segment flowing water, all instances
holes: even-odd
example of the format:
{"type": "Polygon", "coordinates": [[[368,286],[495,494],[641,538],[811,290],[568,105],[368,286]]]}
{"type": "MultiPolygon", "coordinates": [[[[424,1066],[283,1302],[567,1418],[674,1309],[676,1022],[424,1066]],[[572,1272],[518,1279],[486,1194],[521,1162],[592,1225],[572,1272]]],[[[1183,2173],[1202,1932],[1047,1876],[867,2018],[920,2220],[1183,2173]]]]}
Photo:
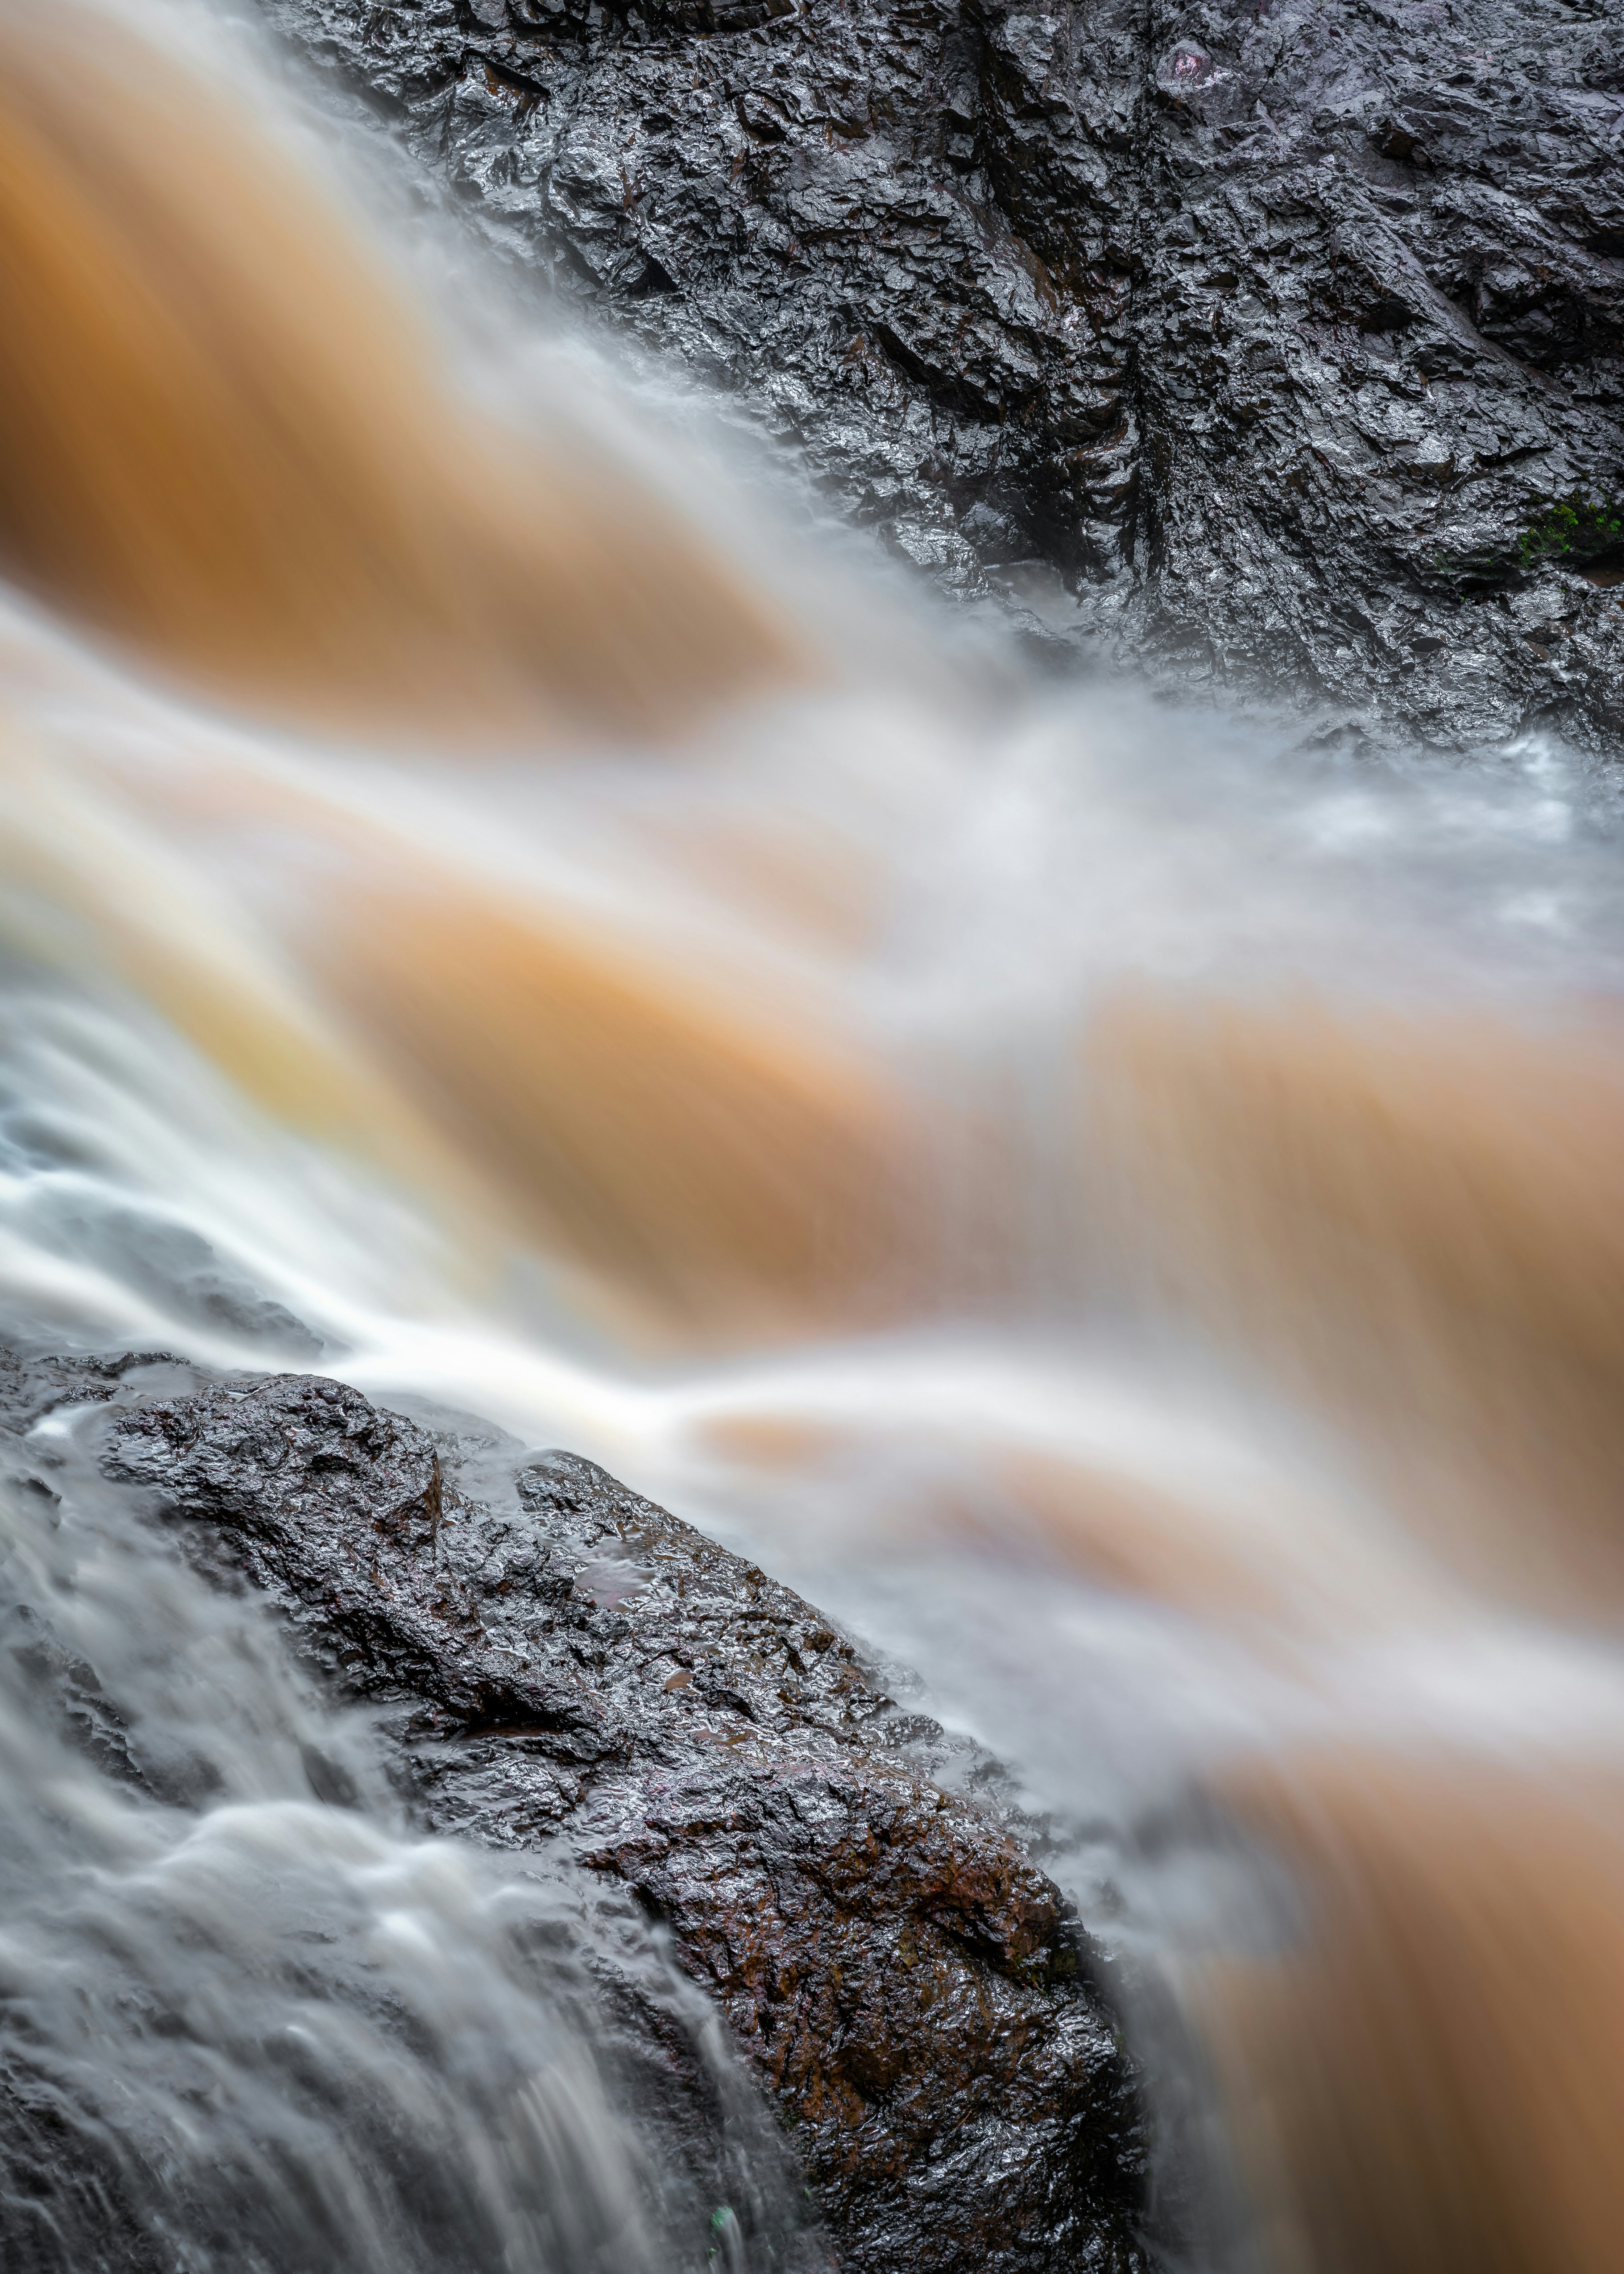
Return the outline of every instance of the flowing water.
{"type": "MultiPolygon", "coordinates": [[[[1084,1915],[1115,1949],[1185,2202],[1175,2255],[1267,2274],[1603,2274],[1616,2264],[1624,2080],[1624,1126],[1617,852],[1607,784],[1538,740],[1462,764],[1359,757],[1295,723],[1182,712],[1105,683],[1058,685],[765,508],[675,388],[623,377],[334,152],[243,29],[161,0],[0,1],[0,1273],[12,1329],[68,1348],[165,1348],[205,1363],[326,1368],[375,1395],[425,1394],[583,1453],[768,1562],[918,1673],[934,1708],[992,1743],[1051,1814],[1084,1915]]],[[[742,2256],[789,2214],[769,2136],[703,2010],[641,1930],[566,1876],[412,1838],[396,1816],[365,1722],[312,1692],[252,1607],[204,1590],[100,1495],[64,1423],[21,1445],[0,1509],[6,2232],[25,2266],[639,2268],[742,2256]],[[744,2224],[685,2194],[639,2081],[611,1983],[673,2017],[728,2097],[744,2224]]]]}

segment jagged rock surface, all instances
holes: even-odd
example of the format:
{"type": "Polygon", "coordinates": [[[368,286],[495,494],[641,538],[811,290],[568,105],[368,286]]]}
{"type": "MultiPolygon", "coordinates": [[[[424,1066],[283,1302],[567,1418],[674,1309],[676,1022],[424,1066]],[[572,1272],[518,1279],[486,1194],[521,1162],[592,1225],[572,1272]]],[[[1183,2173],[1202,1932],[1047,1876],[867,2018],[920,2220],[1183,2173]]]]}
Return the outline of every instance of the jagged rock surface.
{"type": "MultiPolygon", "coordinates": [[[[393,1713],[402,1785],[429,1826],[516,1848],[559,1841],[666,1923],[683,1966],[709,1989],[779,2112],[845,2266],[856,2270],[1129,2270],[1145,2263],[1136,2236],[1143,2162],[1129,2077],[1073,1916],[996,1811],[938,1782],[956,1751],[935,1723],[898,1712],[843,1638],[803,1600],[577,1457],[527,1458],[510,1441],[430,1431],[316,1376],[213,1383],[194,1396],[129,1404],[117,1368],[61,1369],[56,1397],[116,1399],[101,1457],[106,1476],[147,1490],[192,1555],[227,1583],[269,1589],[329,1676],[393,1713]]],[[[7,1397],[40,1404],[39,1371],[7,1397]]]]}
{"type": "Polygon", "coordinates": [[[505,245],[753,400],[800,443],[839,508],[961,591],[1058,570],[1090,636],[1115,653],[1199,681],[1289,693],[1456,748],[1548,724],[1598,749],[1624,745],[1624,609],[1600,562],[1531,545],[1564,500],[1624,503],[1624,0],[259,0],[271,21],[387,114],[505,245]]]}
{"type": "MultiPolygon", "coordinates": [[[[510,2265],[517,2233],[554,2269],[620,2264],[643,2266],[653,2233],[673,2273],[714,2265],[836,2274],[828,2240],[764,2097],[750,2088],[705,1999],[680,1977],[628,1888],[609,1876],[581,1873],[559,1847],[500,1881],[519,1904],[510,1950],[543,1958],[542,2003],[563,2044],[590,2049],[577,2082],[606,2103],[580,2132],[519,2120],[524,2165],[557,2189],[537,2225],[512,2222],[513,2192],[452,2144],[457,2130],[414,2121],[442,2082],[500,2161],[515,2110],[545,2078],[514,2075],[512,2047],[491,2042],[464,2073],[455,2070],[462,2008],[402,2005],[399,1977],[349,1941],[353,1917],[320,1872],[262,1941],[252,1901],[174,1911],[150,1879],[120,1881],[108,1945],[69,1923],[87,1883],[108,1888],[106,1849],[86,1881],[67,1822],[101,1821],[83,1787],[57,1821],[58,1788],[16,1780],[19,1730],[65,1740],[107,1779],[100,1803],[128,1830],[156,1803],[173,1833],[225,1796],[218,1763],[143,1680],[170,1641],[164,1549],[137,1540],[152,1501],[102,1478],[98,1458],[106,1405],[193,1394],[214,1379],[162,1352],[74,1359],[0,1351],[0,1703],[13,1753],[5,1885],[16,1939],[0,2005],[0,2261],[8,2274],[176,2274],[179,2265],[275,2267],[283,2274],[326,2274],[354,2241],[320,2181],[345,2172],[399,2267],[510,2265]],[[92,1662],[68,1641],[57,1607],[113,1542],[147,1567],[126,1607],[132,1630],[92,1662]],[[333,2046],[396,2043],[402,2097],[342,2059],[285,2062],[292,2013],[320,2004],[333,2046]],[[43,1862],[64,1832],[74,1860],[56,1887],[69,1939],[53,1963],[29,1938],[43,1862]],[[315,2127],[319,2179],[266,2148],[315,2127]],[[231,1966],[220,1936],[244,1969],[224,2010],[215,2002],[222,1976],[193,1971],[199,1954],[231,1966]],[[598,2217],[580,2150],[613,2175],[598,2217]]],[[[355,1853],[378,1859],[392,1718],[335,1700],[331,1719],[312,1711],[297,1751],[308,1795],[335,1809],[371,1807],[355,1853]]],[[[251,1594],[239,1562],[210,1526],[181,1525],[177,1540],[228,1593],[251,1594]]],[[[260,1603],[246,1600],[223,1615],[249,1668],[267,1635],[260,1603]]],[[[195,1600],[176,1630],[194,1645],[212,1630],[195,1600]]],[[[274,1709],[259,1728],[274,1754],[288,1733],[274,1709]]],[[[295,1708],[299,1686],[273,1680],[268,1695],[295,1708]]],[[[299,1874],[297,1835],[280,1860],[299,1874]]]]}

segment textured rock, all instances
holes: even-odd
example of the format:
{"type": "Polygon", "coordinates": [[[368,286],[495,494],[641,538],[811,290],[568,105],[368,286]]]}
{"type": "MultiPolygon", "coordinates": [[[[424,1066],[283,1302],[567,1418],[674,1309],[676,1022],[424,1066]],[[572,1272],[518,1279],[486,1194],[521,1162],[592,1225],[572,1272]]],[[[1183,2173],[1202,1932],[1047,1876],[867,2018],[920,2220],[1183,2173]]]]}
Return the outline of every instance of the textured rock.
{"type": "MultiPolygon", "coordinates": [[[[395,2274],[457,2265],[472,2274],[512,2268],[516,2233],[553,2274],[733,2267],[833,2274],[829,2244],[764,2097],[749,2086],[705,1999],[680,1977],[620,1881],[538,1864],[500,1872],[508,1958],[540,1960],[508,2038],[481,1982],[480,1927],[451,1983],[429,1955],[419,2001],[375,1941],[341,1857],[412,1869],[387,1809],[388,1713],[319,1713],[306,1686],[254,1662],[268,1635],[257,1601],[208,1610],[144,1531],[151,1497],[104,1481],[96,1463],[107,1403],[195,1393],[208,1378],[162,1354],[78,1361],[0,1353],[0,1719],[5,1736],[7,1971],[0,1986],[0,2263],[9,2274],[175,2274],[176,2268],[243,2264],[311,2274],[367,2259],[380,2233],[395,2274]],[[229,1736],[216,1757],[190,1674],[168,1689],[167,1658],[229,1635],[243,1653],[252,1729],[284,1800],[300,1761],[308,1793],[335,1811],[370,1805],[371,1821],[315,1825],[305,1811],[260,1812],[232,1773],[244,1758],[229,1736]],[[123,1567],[125,1633],[82,1655],[72,1608],[85,1568],[109,1549],[123,1567]],[[134,1826],[142,1864],[216,1842],[201,1881],[141,1868],[125,1878],[101,1834],[134,1826]],[[123,1793],[57,1781],[47,1733],[53,1728],[123,1793]],[[528,2222],[526,2187],[550,2174],[553,2195],[528,2222]],[[289,1761],[283,1707],[306,1734],[289,1761]],[[505,2182],[508,2142],[520,2144],[517,2181],[505,2182]]],[[[177,1536],[232,1593],[252,1592],[208,1527],[183,1525],[177,1536]]]]}
{"type": "MultiPolygon", "coordinates": [[[[804,1601],[583,1461],[562,1454],[527,1460],[511,1442],[431,1432],[320,1378],[291,1375],[116,1407],[105,1427],[103,1473],[149,1490],[192,1555],[228,1585],[252,1581],[282,1600],[310,1653],[350,1691],[377,1700],[395,1728],[402,1786],[428,1826],[519,1849],[557,1841],[665,1922],[683,1967],[710,1990],[778,2109],[845,2266],[872,2270],[1135,2268],[1143,2165],[1127,2074],[1074,1919],[993,1803],[950,1788],[986,1779],[990,1766],[891,1702],[845,1640],[804,1601]]],[[[117,1368],[67,1379],[67,1395],[120,1398],[117,1368]]]]}
{"type": "Polygon", "coordinates": [[[1620,318],[1624,297],[1624,0],[1089,0],[1055,8],[1005,0],[260,0],[271,20],[384,110],[502,243],[750,398],[799,442],[838,507],[962,592],[1057,569],[1092,636],[1116,656],[1208,683],[1289,692],[1456,747],[1548,724],[1601,749],[1624,743],[1624,609],[1600,562],[1551,551],[1543,532],[1563,500],[1624,501],[1620,318]]]}

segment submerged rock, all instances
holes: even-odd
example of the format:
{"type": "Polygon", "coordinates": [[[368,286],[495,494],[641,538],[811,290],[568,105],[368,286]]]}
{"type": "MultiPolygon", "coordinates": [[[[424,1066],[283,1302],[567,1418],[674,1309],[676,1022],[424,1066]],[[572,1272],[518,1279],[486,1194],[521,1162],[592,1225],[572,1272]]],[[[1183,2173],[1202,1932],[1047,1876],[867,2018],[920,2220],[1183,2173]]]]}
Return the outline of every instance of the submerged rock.
{"type": "Polygon", "coordinates": [[[112,1400],[99,1456],[105,1476],[148,1493],[150,1508],[221,1584],[269,1590],[328,1677],[380,1710],[411,1807],[427,1826],[508,1848],[562,1848],[665,1924],[680,1966],[708,1991],[780,2117],[843,2266],[865,2270],[1137,2269],[1144,2162],[1130,2076],[1076,1920],[984,1786],[991,1766],[924,1718],[901,1713],[836,1629],[791,1592],[576,1457],[528,1457],[511,1441],[427,1428],[317,1376],[207,1382],[194,1394],[134,1403],[120,1362],[17,1368],[0,1387],[1,1418],[17,1425],[54,1404],[112,1400]]]}
{"type": "Polygon", "coordinates": [[[1058,573],[1080,624],[1109,651],[1194,681],[1300,695],[1455,747],[1549,724],[1602,749],[1624,745],[1624,0],[259,0],[269,20],[387,117],[502,245],[750,401],[801,446],[835,504],[956,590],[1030,589],[1035,570],[1058,573]]]}

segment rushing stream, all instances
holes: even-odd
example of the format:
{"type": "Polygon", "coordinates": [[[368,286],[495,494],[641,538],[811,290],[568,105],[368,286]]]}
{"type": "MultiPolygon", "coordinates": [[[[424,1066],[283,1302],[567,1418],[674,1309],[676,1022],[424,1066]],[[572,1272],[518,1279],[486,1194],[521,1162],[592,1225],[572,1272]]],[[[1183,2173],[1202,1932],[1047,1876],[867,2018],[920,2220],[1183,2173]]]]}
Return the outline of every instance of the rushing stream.
{"type": "MultiPolygon", "coordinates": [[[[765,506],[689,398],[612,371],[372,178],[344,176],[321,128],[241,32],[183,7],[0,3],[0,533],[16,582],[0,599],[0,1296],[11,1332],[41,1344],[330,1371],[376,1397],[425,1397],[589,1457],[738,1545],[918,1674],[933,1711],[989,1743],[1057,1825],[1058,1871],[1126,1969],[1130,2024],[1193,2179],[1175,2255],[1283,2274],[1612,2274],[1624,2087],[1624,1146],[1618,861],[1609,784],[1538,741],[1464,764],[1372,758],[1304,723],[1181,712],[1109,683],[1056,682],[765,506]]],[[[745,2261],[744,2226],[677,2175],[624,2014],[630,1997],[687,2035],[731,2111],[729,2190],[767,2260],[791,2245],[793,2183],[710,2017],[640,1922],[566,1873],[411,1835],[359,1714],[319,1695],[253,1602],[208,1589],[97,1487],[69,1416],[34,1430],[0,1492],[1,2231],[21,2268],[615,2270],[745,2261]],[[42,1702],[84,1668],[92,1701],[66,1735],[42,1702]]]]}

